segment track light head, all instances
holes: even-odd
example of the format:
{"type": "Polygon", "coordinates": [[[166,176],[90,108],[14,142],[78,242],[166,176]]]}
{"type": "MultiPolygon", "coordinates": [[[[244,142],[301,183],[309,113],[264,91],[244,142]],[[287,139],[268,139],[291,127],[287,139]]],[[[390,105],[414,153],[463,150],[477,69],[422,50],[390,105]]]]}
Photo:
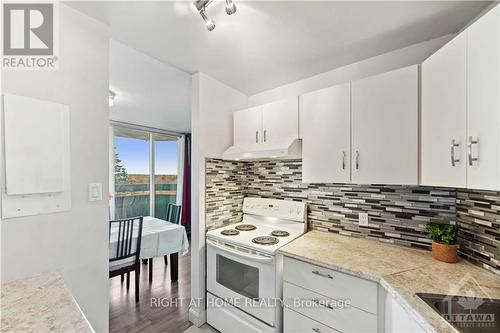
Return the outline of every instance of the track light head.
{"type": "Polygon", "coordinates": [[[235,13],[237,8],[236,7],[235,3],[231,0],[226,0],[226,6],[225,10],[228,15],[231,15],[235,13]]]}
{"type": "Polygon", "coordinates": [[[110,90],[109,89],[108,99],[108,103],[109,107],[112,107],[114,105],[114,101],[116,96],[116,93],[114,91],[110,90]]]}
{"type": "Polygon", "coordinates": [[[214,30],[216,26],[215,22],[206,15],[205,9],[203,9],[199,12],[205,22],[206,28],[210,31],[214,30]]]}

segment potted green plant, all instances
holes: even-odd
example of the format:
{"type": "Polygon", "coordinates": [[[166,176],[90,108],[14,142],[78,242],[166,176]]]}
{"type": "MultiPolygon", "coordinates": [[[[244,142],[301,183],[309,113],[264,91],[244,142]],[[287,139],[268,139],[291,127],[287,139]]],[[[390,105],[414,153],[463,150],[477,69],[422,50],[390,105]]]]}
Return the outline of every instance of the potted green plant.
{"type": "Polygon", "coordinates": [[[458,226],[454,224],[450,224],[446,223],[442,220],[437,221],[428,223],[425,226],[425,231],[428,232],[430,237],[432,241],[432,256],[437,260],[449,263],[454,263],[458,261],[457,252],[457,240],[458,226]]]}

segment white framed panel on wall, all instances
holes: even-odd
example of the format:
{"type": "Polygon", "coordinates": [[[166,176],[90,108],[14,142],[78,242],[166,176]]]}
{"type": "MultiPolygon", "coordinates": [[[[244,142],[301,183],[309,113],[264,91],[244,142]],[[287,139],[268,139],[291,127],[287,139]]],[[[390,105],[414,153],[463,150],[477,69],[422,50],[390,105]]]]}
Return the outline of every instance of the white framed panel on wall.
{"type": "Polygon", "coordinates": [[[69,109],[66,105],[27,97],[5,94],[2,99],[3,133],[3,156],[4,166],[2,194],[2,217],[7,218],[48,213],[69,210],[71,205],[70,180],[70,148],[69,125],[69,109]]]}

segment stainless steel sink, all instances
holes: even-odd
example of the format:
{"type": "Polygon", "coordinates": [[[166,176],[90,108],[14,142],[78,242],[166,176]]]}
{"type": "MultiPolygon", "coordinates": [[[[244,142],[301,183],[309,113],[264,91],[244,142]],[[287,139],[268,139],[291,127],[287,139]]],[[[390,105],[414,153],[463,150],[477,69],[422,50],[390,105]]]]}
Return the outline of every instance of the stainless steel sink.
{"type": "Polygon", "coordinates": [[[467,333],[496,333],[500,332],[500,299],[479,298],[463,296],[417,293],[416,295],[426,303],[460,332],[467,333]]]}

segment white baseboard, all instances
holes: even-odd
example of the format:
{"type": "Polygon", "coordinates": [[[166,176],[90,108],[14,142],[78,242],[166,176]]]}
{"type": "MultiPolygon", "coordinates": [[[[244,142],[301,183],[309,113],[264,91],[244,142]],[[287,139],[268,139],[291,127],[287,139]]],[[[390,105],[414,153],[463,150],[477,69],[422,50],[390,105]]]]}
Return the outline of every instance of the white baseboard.
{"type": "Polygon", "coordinates": [[[192,305],[189,310],[189,321],[195,325],[195,326],[199,327],[206,323],[206,309],[198,307],[193,307],[192,305]]]}

